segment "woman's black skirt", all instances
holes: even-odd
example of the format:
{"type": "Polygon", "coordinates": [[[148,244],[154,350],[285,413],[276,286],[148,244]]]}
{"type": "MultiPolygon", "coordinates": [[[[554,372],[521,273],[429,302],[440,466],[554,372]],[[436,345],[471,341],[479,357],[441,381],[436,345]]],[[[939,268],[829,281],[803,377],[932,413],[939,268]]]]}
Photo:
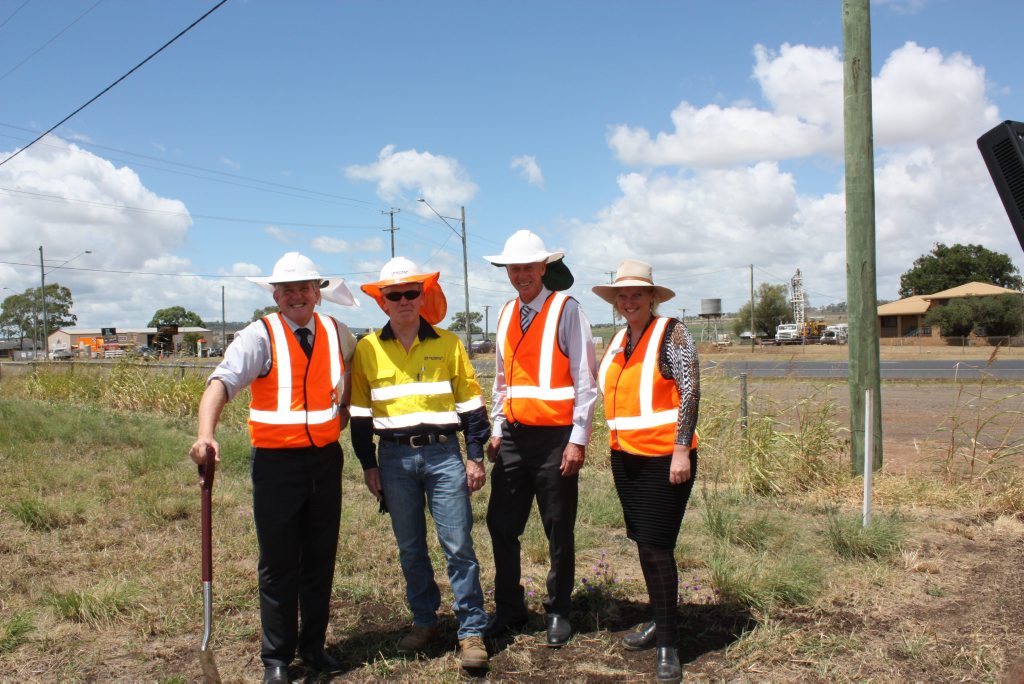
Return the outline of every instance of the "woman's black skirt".
{"type": "Polygon", "coordinates": [[[639,456],[616,450],[611,450],[611,467],[616,488],[623,510],[628,537],[638,543],[664,549],[674,549],[685,511],[697,474],[697,450],[691,450],[691,479],[679,485],[670,485],[669,478],[671,456],[639,456]]]}

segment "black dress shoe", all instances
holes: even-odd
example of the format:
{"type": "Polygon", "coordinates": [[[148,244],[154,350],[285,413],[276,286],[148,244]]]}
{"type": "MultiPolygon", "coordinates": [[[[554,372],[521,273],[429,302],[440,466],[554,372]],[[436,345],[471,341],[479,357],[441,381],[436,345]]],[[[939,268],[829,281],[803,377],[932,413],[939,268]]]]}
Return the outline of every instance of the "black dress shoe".
{"type": "Polygon", "coordinates": [[[263,679],[263,684],[288,684],[289,682],[288,670],[285,666],[273,665],[271,666],[266,666],[265,669],[263,679]]]}
{"type": "Polygon", "coordinates": [[[335,658],[322,649],[300,653],[300,656],[306,668],[312,670],[322,673],[334,674],[340,672],[342,669],[341,663],[335,658]]]}
{"type": "Polygon", "coordinates": [[[622,643],[625,648],[629,650],[641,650],[649,647],[654,644],[656,633],[656,624],[652,621],[638,626],[636,630],[625,635],[622,639],[622,643]]]}
{"type": "Polygon", "coordinates": [[[502,613],[496,612],[489,620],[485,628],[484,635],[489,638],[498,638],[510,631],[518,630],[526,626],[528,619],[528,613],[524,613],[520,615],[511,616],[502,613]]]}
{"type": "Polygon", "coordinates": [[[572,629],[569,619],[560,615],[550,613],[547,617],[547,636],[546,645],[550,647],[556,648],[564,646],[568,641],[572,633],[572,629]]]}
{"type": "Polygon", "coordinates": [[[658,682],[679,682],[682,677],[681,667],[676,649],[671,647],[658,647],[656,659],[656,678],[658,682]]]}

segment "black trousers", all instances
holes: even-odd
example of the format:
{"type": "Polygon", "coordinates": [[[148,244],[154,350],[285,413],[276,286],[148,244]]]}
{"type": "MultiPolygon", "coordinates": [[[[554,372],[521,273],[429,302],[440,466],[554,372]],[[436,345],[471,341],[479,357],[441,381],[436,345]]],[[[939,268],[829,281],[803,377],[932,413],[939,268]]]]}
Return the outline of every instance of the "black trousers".
{"type": "Polygon", "coordinates": [[[265,666],[290,664],[296,652],[322,648],[326,635],[340,523],[342,454],[340,444],[336,442],[326,446],[297,449],[276,449],[253,448],[251,465],[254,517],[260,553],[258,567],[262,642],[261,657],[265,666]]]}
{"type": "Polygon", "coordinates": [[[522,615],[524,608],[524,589],[521,583],[521,536],[527,523],[535,497],[543,526],[549,544],[550,568],[547,578],[547,595],[544,604],[547,613],[569,616],[575,576],[575,552],[574,535],[578,498],[578,474],[564,478],[560,471],[563,452],[572,430],[571,426],[528,426],[505,423],[497,462],[491,474],[491,492],[487,514],[487,525],[491,537],[495,569],[495,603],[498,612],[513,616],[522,615]]]}

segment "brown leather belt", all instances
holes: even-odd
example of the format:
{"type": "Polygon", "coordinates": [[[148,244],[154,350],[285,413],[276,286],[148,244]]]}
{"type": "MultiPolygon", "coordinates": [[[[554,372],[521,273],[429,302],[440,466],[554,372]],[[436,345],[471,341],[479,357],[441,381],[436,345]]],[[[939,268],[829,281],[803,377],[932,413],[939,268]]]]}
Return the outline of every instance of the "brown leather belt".
{"type": "Polygon", "coordinates": [[[437,443],[445,443],[450,440],[455,438],[454,433],[449,433],[440,432],[436,433],[427,433],[398,437],[380,437],[385,441],[396,444],[410,446],[417,448],[437,443]]]}

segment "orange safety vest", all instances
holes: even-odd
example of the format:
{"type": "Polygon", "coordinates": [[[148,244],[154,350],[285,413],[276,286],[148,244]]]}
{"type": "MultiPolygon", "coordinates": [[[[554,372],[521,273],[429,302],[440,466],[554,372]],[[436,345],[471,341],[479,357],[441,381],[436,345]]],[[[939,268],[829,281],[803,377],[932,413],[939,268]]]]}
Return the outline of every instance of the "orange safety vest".
{"type": "MultiPolygon", "coordinates": [[[[624,351],[626,329],[619,331],[613,338],[599,368],[598,383],[603,396],[611,448],[638,455],[655,456],[671,454],[674,448],[680,399],[676,382],[663,377],[659,369],[658,356],[669,318],[657,317],[644,333],[627,361],[624,351]]],[[[695,433],[690,447],[696,449],[698,439],[695,433]]]]}
{"type": "Polygon", "coordinates": [[[568,357],[558,345],[558,326],[561,314],[568,296],[556,291],[549,296],[525,333],[521,331],[519,299],[511,300],[504,307],[500,315],[496,335],[496,343],[502,348],[506,390],[504,413],[507,420],[527,425],[567,426],[572,424],[575,393],[568,357]]]}
{"type": "Polygon", "coordinates": [[[280,449],[323,446],[340,439],[339,399],[337,389],[345,369],[336,323],[333,318],[314,313],[313,319],[315,326],[313,353],[308,360],[296,337],[288,327],[279,312],[262,318],[270,336],[272,363],[268,375],[257,378],[251,385],[251,400],[248,424],[252,443],[256,447],[280,449]]]}

